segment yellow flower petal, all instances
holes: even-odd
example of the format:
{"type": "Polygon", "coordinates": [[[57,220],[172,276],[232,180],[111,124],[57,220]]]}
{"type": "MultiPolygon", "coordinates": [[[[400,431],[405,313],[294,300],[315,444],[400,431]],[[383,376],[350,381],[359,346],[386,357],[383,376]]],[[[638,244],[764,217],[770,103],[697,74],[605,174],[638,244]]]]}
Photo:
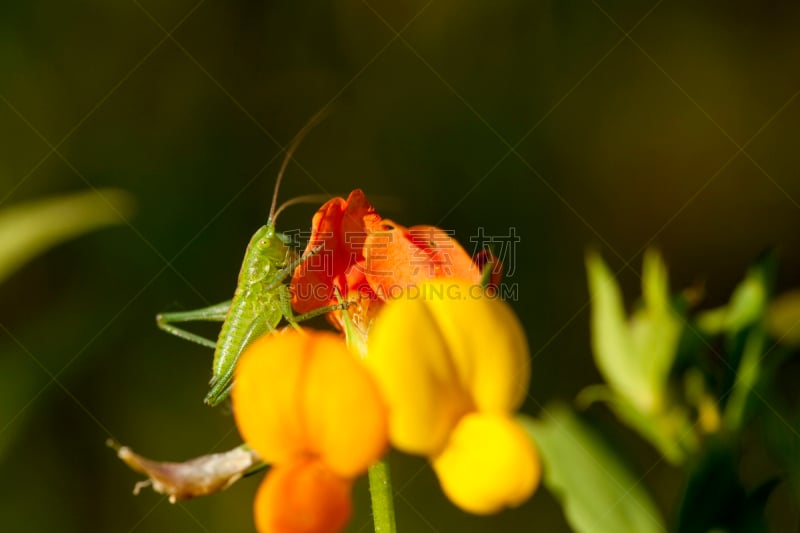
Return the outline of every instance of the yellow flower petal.
{"type": "Polygon", "coordinates": [[[336,476],[319,461],[303,460],[297,462],[273,467],[262,483],[257,493],[254,506],[255,521],[259,533],[335,533],[343,530],[351,513],[351,480],[336,476]]]}
{"type": "Polygon", "coordinates": [[[385,452],[387,444],[387,431],[386,408],[375,383],[361,361],[348,351],[342,338],[329,334],[315,334],[314,352],[305,376],[304,418],[312,450],[317,453],[331,470],[344,477],[354,477],[362,473],[385,452]]]}
{"type": "Polygon", "coordinates": [[[500,413],[513,411],[524,399],[530,376],[529,353],[523,329],[510,307],[502,301],[485,297],[479,287],[461,281],[440,279],[421,284],[416,291],[410,291],[405,298],[389,302],[380,313],[370,332],[366,362],[375,376],[390,410],[389,432],[392,443],[402,451],[434,456],[442,449],[450,432],[461,416],[474,410],[500,413]]]}
{"type": "Polygon", "coordinates": [[[389,411],[389,434],[392,444],[402,451],[424,455],[436,454],[444,444],[457,419],[474,408],[468,393],[460,384],[451,359],[449,350],[425,301],[405,299],[391,302],[385,305],[372,327],[368,339],[367,365],[372,371],[387,403],[389,411]]]}
{"type": "Polygon", "coordinates": [[[532,495],[540,481],[541,469],[538,454],[530,439],[517,422],[507,415],[474,413],[464,417],[456,427],[444,451],[433,460],[433,465],[444,491],[448,498],[465,511],[477,514],[491,514],[504,508],[520,505],[532,495]]]}
{"type": "Polygon", "coordinates": [[[468,389],[477,410],[505,412],[514,410],[520,406],[527,393],[530,376],[530,360],[526,337],[518,319],[510,307],[499,299],[486,297],[480,287],[447,280],[427,284],[420,289],[431,291],[426,302],[448,347],[461,383],[468,389]]]}
{"type": "Polygon", "coordinates": [[[254,342],[241,357],[237,367],[232,397],[237,426],[244,440],[257,451],[267,463],[288,463],[300,456],[318,456],[336,475],[354,477],[362,472],[381,455],[386,446],[387,438],[385,406],[371,377],[360,361],[348,351],[342,339],[330,333],[314,332],[302,333],[293,331],[282,334],[267,335],[254,342]]]}
{"type": "Polygon", "coordinates": [[[231,395],[236,423],[243,440],[256,450],[265,462],[273,464],[286,462],[303,453],[308,447],[304,425],[299,415],[298,392],[301,386],[312,341],[310,337],[290,333],[266,335],[253,342],[242,355],[237,365],[233,389],[231,395]]]}

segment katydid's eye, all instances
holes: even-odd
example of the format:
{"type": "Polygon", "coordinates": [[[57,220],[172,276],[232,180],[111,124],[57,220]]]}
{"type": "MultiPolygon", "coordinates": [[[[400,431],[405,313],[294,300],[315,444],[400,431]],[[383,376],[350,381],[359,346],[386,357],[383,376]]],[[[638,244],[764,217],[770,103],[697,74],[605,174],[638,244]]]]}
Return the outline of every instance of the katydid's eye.
{"type": "Polygon", "coordinates": [[[258,244],[259,244],[260,247],[267,247],[269,243],[268,243],[267,239],[262,239],[264,238],[260,239],[258,244]]]}

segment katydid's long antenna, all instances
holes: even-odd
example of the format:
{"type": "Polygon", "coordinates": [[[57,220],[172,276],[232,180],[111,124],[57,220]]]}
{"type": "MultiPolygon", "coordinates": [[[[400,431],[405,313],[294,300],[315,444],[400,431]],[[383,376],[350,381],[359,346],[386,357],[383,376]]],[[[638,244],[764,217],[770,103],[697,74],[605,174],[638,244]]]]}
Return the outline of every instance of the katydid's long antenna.
{"type": "Polygon", "coordinates": [[[286,155],[281,166],[277,177],[268,219],[268,225],[273,225],[276,214],[276,208],[280,184],[284,173],[293,155],[300,143],[309,131],[319,123],[324,118],[328,111],[327,106],[316,113],[297,134],[286,152],[286,155]]]}
{"type": "Polygon", "coordinates": [[[278,207],[273,216],[272,222],[274,223],[278,217],[285,209],[294,205],[306,203],[322,203],[332,198],[334,195],[326,194],[311,194],[309,195],[303,195],[292,198],[283,203],[280,207],[278,207]]]}

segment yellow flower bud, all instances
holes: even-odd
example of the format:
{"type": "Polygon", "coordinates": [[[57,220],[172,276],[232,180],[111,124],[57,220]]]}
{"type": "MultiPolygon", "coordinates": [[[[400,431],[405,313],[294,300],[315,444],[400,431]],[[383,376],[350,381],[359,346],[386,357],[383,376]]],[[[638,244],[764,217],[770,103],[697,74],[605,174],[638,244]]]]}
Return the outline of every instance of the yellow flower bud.
{"type": "Polygon", "coordinates": [[[515,420],[507,415],[473,413],[463,417],[450,436],[450,440],[442,453],[433,459],[433,465],[445,493],[451,501],[466,511],[478,514],[488,514],[519,505],[528,499],[539,484],[541,471],[538,455],[529,437],[515,420]]]}

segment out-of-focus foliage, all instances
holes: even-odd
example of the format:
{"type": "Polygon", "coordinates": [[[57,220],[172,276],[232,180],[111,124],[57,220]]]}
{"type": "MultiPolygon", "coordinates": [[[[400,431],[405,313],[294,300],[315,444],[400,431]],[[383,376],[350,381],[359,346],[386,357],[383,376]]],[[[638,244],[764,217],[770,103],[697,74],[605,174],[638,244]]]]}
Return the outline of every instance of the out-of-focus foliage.
{"type": "Polygon", "coordinates": [[[566,517],[574,531],[578,533],[617,533],[621,532],[660,533],[667,530],[659,511],[644,487],[639,481],[639,477],[621,457],[619,451],[579,416],[563,405],[552,405],[544,409],[540,421],[521,416],[524,425],[540,450],[545,474],[544,481],[548,489],[560,500],[566,517]]]}
{"type": "Polygon", "coordinates": [[[585,389],[580,398],[583,404],[595,399],[605,399],[620,417],[647,437],[672,462],[679,463],[685,458],[685,448],[695,446],[690,439],[691,427],[687,411],[675,403],[668,388],[669,375],[676,357],[684,322],[671,302],[666,266],[658,253],[651,251],[645,255],[642,277],[643,306],[627,319],[620,290],[612,273],[597,254],[589,254],[587,261],[589,288],[592,298],[592,345],[596,363],[608,383],[608,387],[596,386],[585,389]]]}
{"type": "MultiPolygon", "coordinates": [[[[620,290],[604,261],[592,253],[587,262],[590,289],[593,294],[592,325],[594,358],[609,385],[589,387],[580,394],[579,403],[585,405],[595,398],[606,399],[618,417],[655,445],[667,460],[678,460],[687,473],[687,480],[677,512],[678,533],[700,533],[713,530],[738,533],[771,531],[765,515],[768,499],[783,479],[797,485],[797,462],[790,457],[797,447],[790,435],[798,436],[790,422],[796,418],[776,395],[775,377],[788,352],[778,352],[779,341],[791,340],[791,330],[799,325],[792,293],[770,304],[776,268],[775,254],[763,256],[733,291],[728,304],[694,315],[678,312],[675,302],[685,306],[693,301],[685,295],[670,298],[666,270],[658,256],[649,252],[645,257],[642,278],[645,306],[626,323],[620,290]],[[747,447],[745,435],[757,411],[785,424],[766,423],[767,436],[759,445],[770,449],[783,472],[770,479],[762,473],[755,484],[741,479],[739,464],[747,447]],[[652,320],[644,330],[649,333],[645,347],[636,353],[631,333],[644,315],[652,320]],[[658,380],[649,379],[648,364],[659,367],[658,380]],[[665,399],[664,404],[643,401],[639,398],[665,399]],[[653,308],[665,311],[660,316],[653,308]]],[[[551,481],[563,494],[568,515],[570,498],[581,494],[579,487],[559,484],[551,478],[571,462],[564,460],[546,461],[551,481]]]]}
{"type": "Polygon", "coordinates": [[[697,317],[697,325],[700,330],[710,335],[718,335],[724,333],[731,337],[761,319],[768,303],[774,268],[772,261],[765,261],[751,269],[744,280],[735,289],[728,304],[712,310],[706,311],[697,317]]]}
{"type": "Polygon", "coordinates": [[[103,226],[122,223],[132,210],[132,199],[127,193],[117,190],[98,190],[79,193],[25,203],[0,210],[0,280],[5,278],[31,258],[61,242],[103,226]]]}
{"type": "Polygon", "coordinates": [[[743,423],[751,393],[761,377],[762,372],[761,367],[766,354],[767,340],[764,324],[772,289],[775,267],[775,257],[768,255],[751,268],[744,279],[735,289],[727,305],[700,314],[697,318],[697,326],[699,330],[711,336],[720,335],[724,337],[724,377],[722,384],[727,392],[719,401],[726,406],[723,417],[728,431],[737,432],[743,423]]]}
{"type": "MultiPolygon", "coordinates": [[[[129,194],[119,190],[95,190],[22,203],[0,210],[0,282],[35,256],[62,242],[104,226],[122,223],[132,210],[133,202],[129,194]]],[[[30,378],[14,360],[9,358],[0,358],[0,374],[14,377],[4,389],[10,396],[27,393],[33,388],[30,378]]],[[[13,402],[0,402],[0,420],[16,422],[18,417],[23,414],[13,402]]],[[[4,439],[0,441],[0,462],[3,458],[8,440],[4,439]]],[[[2,433],[9,429],[7,423],[2,433]]]]}
{"type": "Polygon", "coordinates": [[[777,297],[771,304],[767,317],[767,329],[771,336],[780,342],[792,347],[800,347],[800,288],[787,292],[777,297]]]}
{"type": "Polygon", "coordinates": [[[658,254],[652,251],[645,254],[642,278],[643,306],[633,314],[628,323],[619,288],[612,273],[597,254],[590,254],[587,260],[590,293],[593,299],[592,314],[592,343],[596,363],[612,390],[633,407],[645,413],[659,412],[664,407],[668,376],[675,358],[682,324],[671,305],[666,267],[658,254]]]}
{"type": "Polygon", "coordinates": [[[764,516],[766,501],[778,482],[774,479],[769,479],[757,487],[748,491],[742,484],[737,471],[737,459],[731,450],[717,442],[710,446],[702,456],[697,458],[697,462],[686,484],[682,498],[676,529],[677,533],[707,533],[711,531],[724,531],[730,533],[765,533],[769,531],[764,516]]]}

